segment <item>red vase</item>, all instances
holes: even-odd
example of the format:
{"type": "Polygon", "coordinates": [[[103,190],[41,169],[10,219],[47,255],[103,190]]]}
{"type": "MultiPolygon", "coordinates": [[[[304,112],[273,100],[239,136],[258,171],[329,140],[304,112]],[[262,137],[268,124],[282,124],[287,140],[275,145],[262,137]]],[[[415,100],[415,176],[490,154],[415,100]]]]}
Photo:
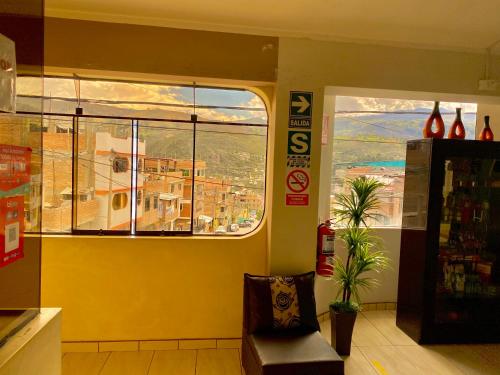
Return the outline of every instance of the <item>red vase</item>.
{"type": "Polygon", "coordinates": [[[434,105],[434,108],[430,116],[427,120],[424,127],[423,132],[423,138],[444,138],[445,128],[443,120],[439,111],[439,103],[437,100],[434,105]],[[436,131],[432,130],[433,125],[434,121],[436,125],[436,131]]]}
{"type": "Polygon", "coordinates": [[[449,131],[448,136],[449,139],[464,139],[465,137],[465,130],[461,117],[461,108],[456,108],[456,117],[449,131]]]}
{"type": "Polygon", "coordinates": [[[494,141],[494,136],[489,124],[489,120],[490,116],[485,116],[484,119],[484,127],[481,132],[479,136],[479,140],[484,141],[494,141]]]}

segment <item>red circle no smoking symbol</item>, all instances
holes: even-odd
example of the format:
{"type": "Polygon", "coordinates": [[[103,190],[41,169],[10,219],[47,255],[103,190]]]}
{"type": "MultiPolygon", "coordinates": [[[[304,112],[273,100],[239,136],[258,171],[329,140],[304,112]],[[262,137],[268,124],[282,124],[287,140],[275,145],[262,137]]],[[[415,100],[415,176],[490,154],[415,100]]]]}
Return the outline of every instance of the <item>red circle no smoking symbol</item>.
{"type": "Polygon", "coordinates": [[[295,193],[302,193],[308,188],[309,184],[309,177],[306,172],[301,170],[297,169],[290,172],[287,177],[287,186],[289,190],[295,193]]]}

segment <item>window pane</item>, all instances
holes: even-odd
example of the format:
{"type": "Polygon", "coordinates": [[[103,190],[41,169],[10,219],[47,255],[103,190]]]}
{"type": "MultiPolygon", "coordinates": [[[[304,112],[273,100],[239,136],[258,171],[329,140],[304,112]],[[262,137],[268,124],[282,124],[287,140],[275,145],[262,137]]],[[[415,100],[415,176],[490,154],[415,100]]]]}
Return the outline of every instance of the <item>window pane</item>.
{"type": "MultiPolygon", "coordinates": [[[[200,233],[229,232],[239,234],[251,231],[263,215],[267,129],[267,112],[263,102],[255,93],[240,90],[108,81],[53,77],[45,77],[44,112],[74,115],[78,96],[85,116],[100,115],[111,119],[79,117],[78,145],[74,151],[75,161],[71,161],[73,117],[48,115],[43,124],[31,125],[44,131],[45,151],[43,198],[44,232],[70,232],[71,228],[79,230],[132,230],[131,212],[134,216],[136,231],[194,231],[200,233]],[[193,171],[194,128],[190,123],[169,122],[169,120],[190,120],[193,113],[198,113],[199,135],[197,146],[201,149],[193,171]],[[124,118],[150,118],[151,121],[138,121],[138,153],[137,164],[133,163],[132,121],[124,118]],[[263,126],[207,125],[203,121],[211,121],[261,125],[263,126]],[[135,201],[132,193],[134,176],[138,177],[135,201]],[[132,174],[133,166],[137,166],[137,173],[132,174]],[[76,174],[72,182],[73,166],[76,174]],[[196,197],[192,205],[192,193],[196,197]]],[[[41,94],[34,91],[30,76],[21,78],[19,88],[18,104],[23,111],[35,110],[32,104],[41,94]]]]}
{"type": "Polygon", "coordinates": [[[197,170],[196,172],[195,209],[194,220],[195,224],[194,233],[221,234],[233,234],[238,235],[250,232],[257,226],[262,218],[264,206],[267,128],[256,126],[238,126],[197,124],[196,143],[197,170]]]}
{"type": "Polygon", "coordinates": [[[132,175],[130,166],[132,165],[132,128],[131,121],[116,119],[80,118],[78,128],[78,137],[77,150],[75,150],[77,174],[75,185],[76,197],[75,229],[82,230],[130,230],[131,224],[131,183],[132,175]]]}
{"type": "Polygon", "coordinates": [[[189,87],[123,82],[80,80],[82,104],[85,114],[102,115],[121,117],[129,117],[188,120],[193,112],[193,89],[189,87]]]}
{"type": "Polygon", "coordinates": [[[196,112],[199,117],[199,121],[215,121],[266,125],[268,121],[266,108],[261,98],[257,95],[249,91],[224,89],[204,88],[196,88],[196,112]]]}
{"type": "Polygon", "coordinates": [[[138,128],[139,140],[137,184],[136,231],[191,231],[191,196],[193,157],[193,125],[189,123],[182,124],[159,121],[140,121],[138,128]]]}
{"type": "MultiPolygon", "coordinates": [[[[408,140],[421,138],[424,124],[432,111],[434,102],[426,101],[337,96],[336,101],[336,110],[334,126],[333,153],[333,169],[331,187],[331,209],[335,209],[335,194],[347,191],[346,181],[360,176],[374,177],[385,185],[379,192],[380,206],[378,212],[381,216],[378,220],[372,220],[367,224],[375,226],[401,226],[406,152],[406,144],[408,140]]],[[[467,139],[474,139],[477,105],[447,102],[440,102],[440,109],[447,131],[456,117],[455,108],[462,107],[462,120],[465,126],[467,139]]]]}
{"type": "Polygon", "coordinates": [[[43,124],[43,187],[42,230],[46,232],[71,232],[72,201],[72,132],[73,120],[71,116],[45,116],[43,124]]]}

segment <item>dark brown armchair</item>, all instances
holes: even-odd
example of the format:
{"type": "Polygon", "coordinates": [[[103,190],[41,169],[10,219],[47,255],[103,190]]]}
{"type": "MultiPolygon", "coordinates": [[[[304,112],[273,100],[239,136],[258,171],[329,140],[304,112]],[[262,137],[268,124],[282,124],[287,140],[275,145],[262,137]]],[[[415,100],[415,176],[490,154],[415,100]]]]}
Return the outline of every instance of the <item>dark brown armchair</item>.
{"type": "Polygon", "coordinates": [[[319,332],[319,324],[317,320],[314,295],[314,272],[304,274],[286,277],[268,277],[245,274],[244,279],[243,325],[242,342],[242,365],[247,375],[344,375],[344,363],[319,332]]]}

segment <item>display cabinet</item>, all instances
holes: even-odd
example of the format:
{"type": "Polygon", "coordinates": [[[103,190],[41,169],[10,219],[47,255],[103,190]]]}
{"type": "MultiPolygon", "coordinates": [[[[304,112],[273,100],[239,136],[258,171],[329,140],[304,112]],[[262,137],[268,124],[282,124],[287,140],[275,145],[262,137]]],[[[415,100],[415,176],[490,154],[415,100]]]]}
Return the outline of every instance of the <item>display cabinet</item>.
{"type": "Polygon", "coordinates": [[[407,142],[407,155],[399,275],[397,319],[397,326],[419,343],[500,342],[500,143],[475,141],[436,139],[426,139],[407,142]]]}

